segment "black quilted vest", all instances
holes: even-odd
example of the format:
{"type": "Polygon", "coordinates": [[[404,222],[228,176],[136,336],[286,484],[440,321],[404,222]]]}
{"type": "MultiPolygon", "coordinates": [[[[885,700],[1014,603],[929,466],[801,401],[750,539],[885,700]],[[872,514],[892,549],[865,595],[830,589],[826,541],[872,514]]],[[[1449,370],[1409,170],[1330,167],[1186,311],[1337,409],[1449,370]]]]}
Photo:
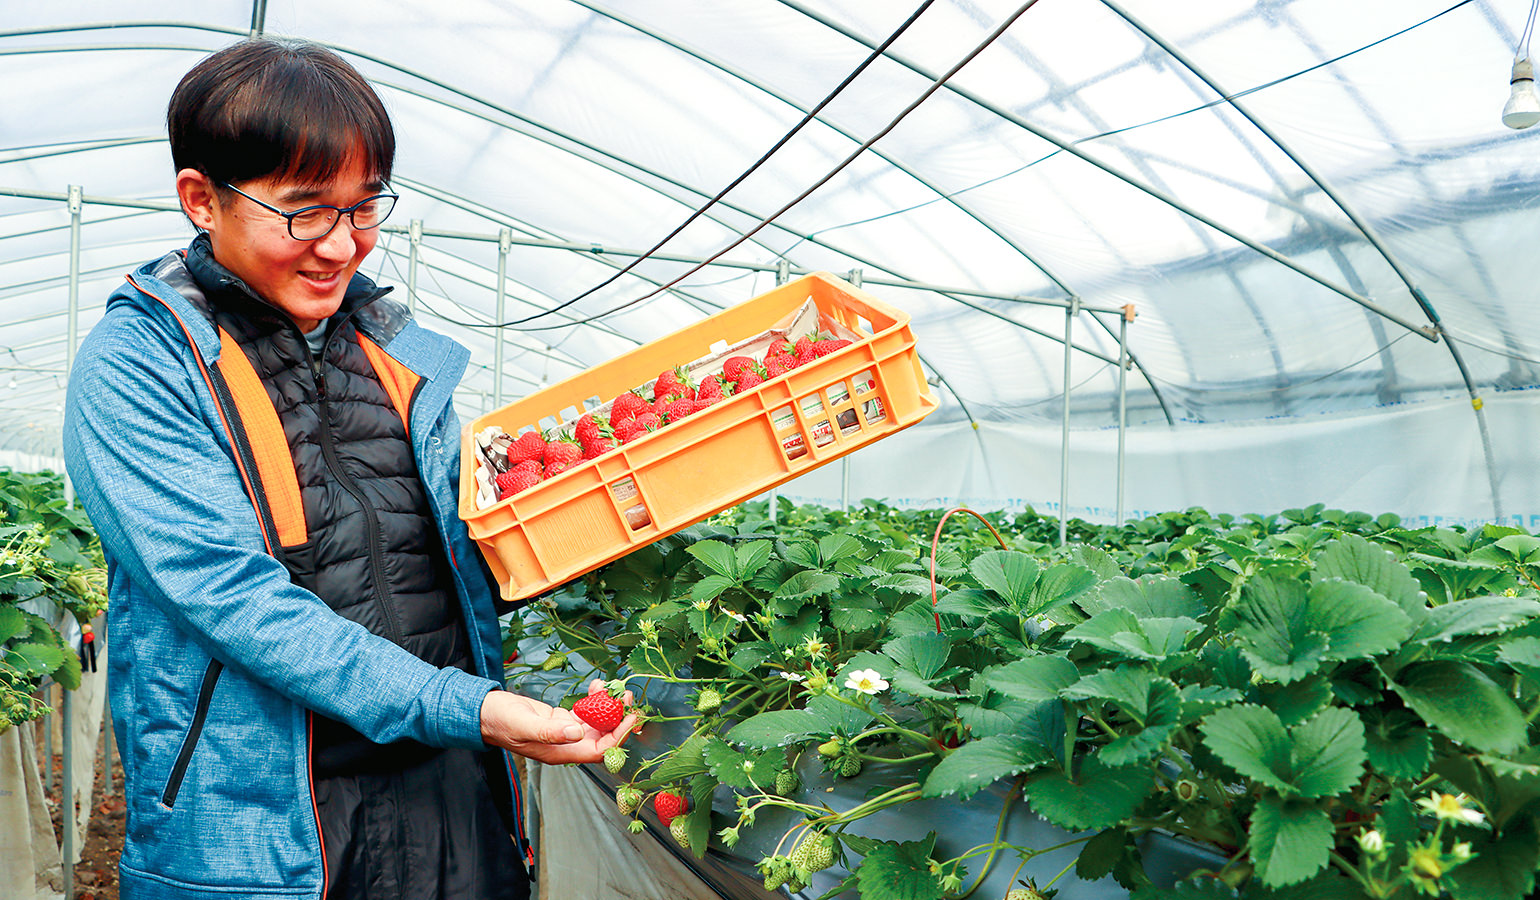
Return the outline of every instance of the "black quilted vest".
{"type": "MultiPolygon", "coordinates": [[[[308,532],[307,541],[280,553],[294,583],[314,593],[339,614],[396,643],[432,665],[475,671],[449,565],[418,473],[404,423],[358,341],[356,327],[363,319],[385,327],[403,322],[406,312],[365,277],[356,276],[339,311],[328,320],[323,358],[315,359],[301,331],[290,318],[257,297],[236,277],[214,260],[206,237],[198,237],[188,249],[187,267],[207,300],[202,306],[212,322],[235,337],[264,385],[281,422],[296,469],[308,532]]],[[[376,745],[347,725],[317,714],[313,720],[313,763],[316,776],[388,771],[421,762],[439,751],[412,740],[376,745]]]]}

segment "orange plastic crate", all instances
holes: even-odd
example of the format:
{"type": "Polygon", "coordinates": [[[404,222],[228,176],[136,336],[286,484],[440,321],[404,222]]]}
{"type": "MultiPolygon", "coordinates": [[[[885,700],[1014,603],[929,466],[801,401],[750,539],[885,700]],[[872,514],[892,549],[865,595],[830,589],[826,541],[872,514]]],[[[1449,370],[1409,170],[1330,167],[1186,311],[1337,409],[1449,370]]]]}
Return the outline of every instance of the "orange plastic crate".
{"type": "Polygon", "coordinates": [[[919,421],[939,404],[922,374],[907,315],[829,273],[818,272],[788,283],[472,421],[462,431],[459,513],[510,601],[538,594],[919,421]],[[770,330],[811,299],[821,315],[859,333],[861,340],[579,465],[485,509],[476,509],[476,433],[496,424],[513,436],[533,424],[544,428],[569,420],[653,379],[662,370],[707,357],[715,344],[733,344],[770,330]]]}

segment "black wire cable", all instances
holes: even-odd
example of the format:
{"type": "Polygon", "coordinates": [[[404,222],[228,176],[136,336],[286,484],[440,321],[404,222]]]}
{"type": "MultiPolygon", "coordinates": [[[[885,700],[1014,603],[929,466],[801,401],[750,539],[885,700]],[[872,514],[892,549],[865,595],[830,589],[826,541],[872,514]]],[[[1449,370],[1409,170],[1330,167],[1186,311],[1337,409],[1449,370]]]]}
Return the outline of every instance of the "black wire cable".
{"type": "Polygon", "coordinates": [[[750,176],[784,146],[874,62],[931,6],[934,0],[924,0],[904,22],[792,128],[750,166],[670,232],[639,256],[601,282],[578,295],[551,308],[523,318],[503,323],[504,326],[513,326],[534,320],[572,305],[611,284],[650,257],[716,204],[726,195],[750,176]]]}
{"type": "Polygon", "coordinates": [[[585,324],[601,319],[651,298],[676,285],[746,241],[780,216],[823,186],[879,140],[889,133],[911,113],[943,86],[960,70],[991,45],[1028,10],[1039,0],[1027,0],[1000,24],[990,35],[932,83],[929,87],[886,125],[828,172],[782,207],[759,222],[727,245],[674,279],[637,298],[600,313],[558,325],[516,329],[527,332],[551,330],[585,324]]]}

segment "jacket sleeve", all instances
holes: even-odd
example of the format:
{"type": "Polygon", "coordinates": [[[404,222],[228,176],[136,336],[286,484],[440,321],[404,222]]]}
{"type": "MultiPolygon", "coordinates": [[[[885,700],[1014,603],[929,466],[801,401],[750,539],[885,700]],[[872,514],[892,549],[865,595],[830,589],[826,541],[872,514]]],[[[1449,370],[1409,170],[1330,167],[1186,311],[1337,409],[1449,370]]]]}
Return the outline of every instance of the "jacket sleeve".
{"type": "Polygon", "coordinates": [[[209,654],[302,705],[345,722],[378,743],[409,737],[434,746],[482,748],[479,715],[481,701],[496,683],[455,668],[440,669],[333,612],[319,597],[293,584],[283,563],[269,555],[209,390],[188,346],[170,344],[148,317],[118,308],[109,313],[85,341],[69,383],[64,440],[68,472],[111,560],[125,569],[136,591],[209,654]]]}

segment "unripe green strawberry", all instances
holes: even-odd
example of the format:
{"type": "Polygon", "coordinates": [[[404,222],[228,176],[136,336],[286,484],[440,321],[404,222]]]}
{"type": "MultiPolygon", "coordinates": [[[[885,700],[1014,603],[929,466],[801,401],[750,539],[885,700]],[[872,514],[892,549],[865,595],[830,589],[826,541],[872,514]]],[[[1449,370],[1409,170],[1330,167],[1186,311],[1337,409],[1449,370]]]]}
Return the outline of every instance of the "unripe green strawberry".
{"type": "Polygon", "coordinates": [[[799,780],[795,773],[790,770],[783,770],[776,775],[775,784],[775,792],[782,796],[788,796],[797,791],[800,786],[799,780]]]}
{"type": "Polygon", "coordinates": [[[787,875],[784,873],[773,870],[765,873],[763,885],[766,892],[774,892],[787,881],[787,875]]]}
{"type": "Polygon", "coordinates": [[[640,807],[644,795],[634,787],[624,786],[619,789],[616,794],[617,805],[620,812],[624,815],[633,815],[640,807]]]}
{"type": "Polygon", "coordinates": [[[681,817],[670,821],[669,830],[678,845],[686,850],[690,849],[689,822],[688,818],[681,817]]]}
{"type": "Polygon", "coordinates": [[[795,894],[802,891],[806,888],[806,884],[794,876],[787,879],[786,886],[788,892],[795,894]]]}
{"type": "Polygon", "coordinates": [[[616,746],[608,749],[604,752],[603,759],[604,764],[607,770],[612,773],[617,773],[621,771],[627,759],[627,753],[622,747],[616,746]]]}
{"type": "Polygon", "coordinates": [[[710,712],[718,709],[721,705],[721,695],[717,690],[710,688],[705,688],[700,691],[697,697],[695,705],[695,709],[700,712],[710,712]]]}
{"type": "Polygon", "coordinates": [[[566,665],[567,657],[565,653],[558,652],[551,654],[545,658],[540,667],[544,671],[550,671],[562,668],[566,665]]]}
{"type": "Polygon", "coordinates": [[[800,868],[810,873],[820,871],[831,866],[834,861],[832,841],[828,836],[820,834],[809,834],[794,850],[791,855],[792,862],[800,868]]]}
{"type": "Polygon", "coordinates": [[[861,772],[863,767],[863,762],[861,758],[853,754],[845,756],[841,761],[840,766],[840,774],[846,777],[853,777],[861,772]]]}
{"type": "Polygon", "coordinates": [[[821,756],[832,759],[840,754],[842,747],[842,742],[837,738],[821,743],[817,749],[817,751],[821,756]]]}

